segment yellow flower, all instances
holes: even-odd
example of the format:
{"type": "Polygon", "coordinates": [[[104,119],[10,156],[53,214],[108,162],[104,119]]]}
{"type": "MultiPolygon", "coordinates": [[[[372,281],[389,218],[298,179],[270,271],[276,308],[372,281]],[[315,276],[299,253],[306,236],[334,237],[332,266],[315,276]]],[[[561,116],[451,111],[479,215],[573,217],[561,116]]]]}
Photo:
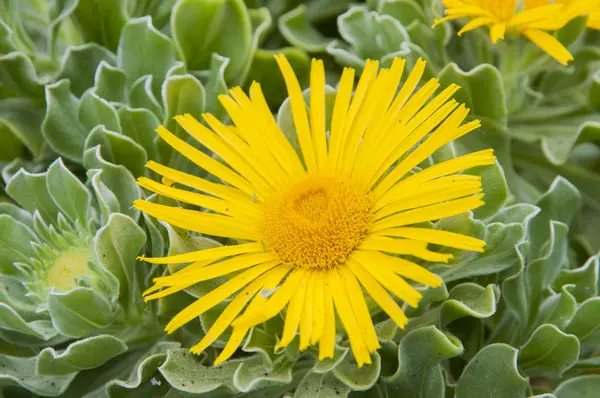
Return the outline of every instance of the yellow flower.
{"type": "Polygon", "coordinates": [[[600,24],[598,12],[600,11],[600,0],[558,0],[554,2],[546,0],[525,0],[522,9],[517,11],[517,0],[441,0],[446,8],[444,18],[435,21],[434,27],[445,21],[466,17],[473,19],[458,32],[459,36],[468,31],[484,26],[490,26],[490,37],[493,43],[503,39],[506,31],[511,29],[525,36],[540,48],[563,65],[574,59],[567,49],[547,31],[557,31],[574,18],[589,14],[588,27],[594,27],[600,24]]]}
{"type": "Polygon", "coordinates": [[[406,61],[396,58],[389,69],[378,70],[378,61],[368,61],[355,88],[353,68],[344,69],[331,116],[326,114],[324,62],[313,59],[310,77],[311,92],[307,111],[300,86],[287,59],[281,54],[276,58],[287,85],[301,156],[292,148],[272,115],[258,83],[251,84],[248,97],[238,86],[219,98],[236,127],[225,125],[208,113],[202,116],[208,128],[189,115],[177,116],[176,121],[197,141],[220,157],[223,163],[191,146],[162,127],[156,129],[161,137],[180,153],[224,183],[216,183],[152,162],[147,166],[168,181],[200,192],[191,191],[140,178],[138,183],[148,190],[202,208],[196,211],[138,200],[134,207],[169,224],[206,235],[236,239],[241,243],[161,258],[147,258],[147,262],[163,264],[192,263],[174,274],[154,279],[155,285],[144,293],[147,300],[163,297],[210,279],[230,275],[229,280],[184,309],[170,321],[165,330],[171,333],[229,297],[234,297],[201,341],[190,350],[200,354],[231,325],[232,335],[214,364],[225,361],[235,352],[250,328],[275,316],[287,307],[284,326],[278,347],[288,346],[299,330],[301,350],[319,343],[319,358],[333,357],[336,332],[335,313],[340,319],[359,367],[371,363],[371,353],[380,347],[363,294],[367,293],[402,328],[409,320],[391,295],[416,308],[422,295],[407,280],[434,287],[443,283],[439,277],[425,268],[397,255],[404,255],[428,261],[447,262],[453,255],[428,250],[428,243],[466,250],[483,251],[484,241],[450,232],[413,225],[459,214],[482,206],[481,177],[457,174],[468,168],[492,164],[495,158],[491,149],[458,157],[412,174],[413,170],[438,149],[481,126],[479,120],[462,124],[469,110],[451,98],[459,87],[453,84],[432,98],[440,83],[433,78],[417,90],[426,63],[420,59],[397,92],[406,61]]]}

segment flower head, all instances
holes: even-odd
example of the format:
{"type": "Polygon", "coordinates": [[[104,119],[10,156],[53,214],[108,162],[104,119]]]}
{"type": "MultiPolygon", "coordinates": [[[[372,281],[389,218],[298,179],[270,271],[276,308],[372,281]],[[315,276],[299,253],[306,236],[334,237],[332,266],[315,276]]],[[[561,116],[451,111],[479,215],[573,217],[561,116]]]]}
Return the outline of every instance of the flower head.
{"type": "Polygon", "coordinates": [[[402,255],[428,261],[447,262],[453,255],[429,250],[429,244],[482,252],[484,241],[446,231],[429,229],[418,224],[466,212],[482,205],[481,178],[458,173],[473,167],[492,164],[495,158],[490,149],[454,158],[415,173],[411,172],[436,150],[481,126],[479,120],[462,124],[470,110],[450,98],[460,88],[453,84],[434,97],[440,82],[433,78],[417,90],[426,63],[420,59],[399,88],[406,61],[396,58],[390,68],[379,70],[377,61],[368,61],[354,88],[354,69],[344,69],[331,115],[326,115],[324,62],[313,60],[310,78],[310,99],[306,105],[300,86],[285,56],[276,56],[288,89],[293,119],[300,147],[300,156],[290,144],[272,116],[258,83],[251,84],[248,97],[238,86],[219,98],[236,126],[225,125],[210,114],[203,115],[206,126],[187,114],[175,119],[195,139],[221,158],[224,164],[203,153],[160,126],[157,131],[162,138],[183,155],[225,183],[215,183],[150,161],[148,167],[179,187],[165,185],[142,177],[138,183],[149,190],[202,208],[197,210],[172,207],[140,200],[134,206],[148,214],[178,227],[212,236],[236,239],[241,243],[167,257],[145,259],[152,263],[193,263],[171,275],[154,279],[155,285],[144,294],[147,300],[163,297],[207,280],[231,274],[228,281],[179,312],[165,327],[169,334],[229,297],[234,297],[201,341],[190,350],[199,354],[231,326],[233,333],[214,364],[227,360],[238,348],[248,330],[287,309],[279,348],[289,344],[299,330],[301,350],[318,343],[320,359],[334,355],[336,313],[346,332],[358,365],[371,363],[370,353],[380,347],[363,293],[367,293],[402,328],[409,320],[391,295],[416,308],[422,295],[408,280],[434,287],[443,283],[438,276],[402,255]]]}
{"type": "Polygon", "coordinates": [[[434,27],[445,21],[466,17],[472,19],[458,32],[459,36],[467,32],[483,26],[490,26],[490,38],[494,44],[504,38],[506,30],[512,30],[526,37],[549,55],[565,66],[573,58],[568,50],[554,37],[547,32],[559,30],[574,18],[589,14],[588,27],[593,27],[599,25],[597,20],[600,16],[597,15],[600,10],[600,2],[596,0],[524,0],[522,8],[517,0],[443,0],[443,4],[446,6],[445,17],[435,21],[434,27]]]}

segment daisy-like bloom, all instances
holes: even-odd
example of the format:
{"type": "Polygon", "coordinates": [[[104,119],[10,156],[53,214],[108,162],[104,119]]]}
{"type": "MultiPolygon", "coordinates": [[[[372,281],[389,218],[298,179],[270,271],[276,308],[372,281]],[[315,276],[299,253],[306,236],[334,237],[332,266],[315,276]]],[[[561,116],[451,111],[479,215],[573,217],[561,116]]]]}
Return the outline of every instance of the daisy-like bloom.
{"type": "Polygon", "coordinates": [[[524,0],[520,8],[518,0],[441,0],[446,8],[444,18],[435,20],[434,27],[445,21],[466,17],[472,19],[458,32],[459,36],[467,32],[483,26],[490,26],[490,38],[494,44],[503,38],[507,30],[516,32],[526,37],[549,55],[565,66],[573,58],[569,51],[553,36],[547,32],[559,30],[574,18],[585,15],[589,15],[588,26],[594,26],[598,24],[596,11],[600,11],[600,0],[559,0],[555,1],[543,0],[524,0]]]}
{"type": "Polygon", "coordinates": [[[221,162],[190,145],[161,126],[157,130],[160,136],[182,155],[224,182],[218,184],[150,161],[148,167],[179,188],[140,177],[139,184],[152,192],[200,207],[196,210],[162,205],[141,200],[135,201],[135,208],[174,226],[207,235],[234,239],[240,243],[162,258],[146,258],[149,263],[167,264],[192,263],[169,276],[154,278],[154,286],[144,293],[147,301],[175,293],[200,282],[230,274],[229,280],[185,308],[169,322],[165,329],[169,334],[228,298],[233,298],[200,342],[190,350],[200,354],[231,325],[232,335],[216,360],[215,365],[229,358],[241,344],[249,329],[285,311],[285,322],[277,348],[288,346],[298,332],[301,350],[319,343],[319,358],[333,357],[338,314],[359,367],[371,363],[370,353],[380,347],[364,296],[366,292],[401,328],[409,321],[394,297],[415,308],[422,295],[408,280],[434,287],[443,283],[437,275],[401,255],[434,262],[447,262],[452,255],[428,250],[429,243],[465,250],[483,251],[484,242],[475,238],[414,225],[463,213],[483,205],[480,177],[458,174],[469,168],[492,164],[495,158],[491,149],[464,155],[414,173],[414,169],[438,149],[481,126],[479,121],[464,122],[469,110],[451,98],[459,87],[453,84],[434,97],[440,83],[433,78],[417,90],[426,63],[420,59],[399,89],[405,61],[396,58],[390,68],[379,70],[377,61],[368,61],[354,88],[355,70],[344,69],[331,115],[326,115],[324,62],[313,59],[310,77],[310,98],[306,105],[299,82],[286,58],[280,54],[276,58],[287,86],[300,155],[287,140],[268,107],[258,82],[251,85],[248,96],[238,86],[219,98],[236,126],[225,125],[210,114],[203,115],[206,127],[189,115],[177,116],[176,120],[192,137],[221,158],[221,162]]]}

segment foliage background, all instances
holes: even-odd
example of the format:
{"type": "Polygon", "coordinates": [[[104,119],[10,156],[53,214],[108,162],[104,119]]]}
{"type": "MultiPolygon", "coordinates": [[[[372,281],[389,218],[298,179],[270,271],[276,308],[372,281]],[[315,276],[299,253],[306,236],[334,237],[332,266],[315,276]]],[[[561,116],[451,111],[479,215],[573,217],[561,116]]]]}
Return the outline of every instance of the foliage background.
{"type": "Polygon", "coordinates": [[[511,36],[494,47],[483,29],[456,38],[457,25],[447,23],[431,30],[432,20],[443,12],[438,0],[369,0],[358,4],[345,0],[3,0],[0,4],[0,318],[0,396],[121,397],[435,397],[593,397],[600,389],[600,304],[598,275],[600,236],[600,32],[585,30],[585,18],[576,19],[556,34],[577,59],[564,68],[530,44],[511,36]],[[484,254],[460,253],[451,266],[433,265],[446,284],[427,291],[405,330],[400,330],[380,313],[373,314],[382,348],[375,356],[373,365],[357,369],[342,335],[334,359],[318,363],[313,352],[301,354],[295,346],[275,353],[275,332],[282,326],[279,318],[254,328],[237,358],[215,369],[211,364],[223,340],[199,357],[185,350],[211,325],[217,312],[213,310],[171,337],[161,332],[166,319],[211,286],[201,285],[146,306],[139,296],[153,276],[170,271],[135,260],[140,253],[155,256],[226,244],[161,225],[130,207],[133,200],[148,194],[135,185],[135,177],[152,176],[143,166],[149,159],[197,174],[199,170],[155,138],[154,128],[162,123],[187,140],[171,118],[176,114],[210,112],[225,121],[217,96],[236,84],[246,88],[254,79],[260,82],[280,125],[293,142],[295,135],[283,82],[272,55],[283,51],[306,87],[311,56],[325,59],[330,107],[343,66],[362,69],[366,58],[377,58],[385,67],[396,55],[407,58],[409,66],[421,57],[428,61],[426,78],[438,76],[443,86],[457,82],[462,88],[456,95],[484,125],[480,130],[442,149],[427,162],[432,164],[466,152],[494,147],[499,164],[481,171],[487,205],[474,213],[439,222],[435,227],[471,234],[489,242],[484,254]]]}

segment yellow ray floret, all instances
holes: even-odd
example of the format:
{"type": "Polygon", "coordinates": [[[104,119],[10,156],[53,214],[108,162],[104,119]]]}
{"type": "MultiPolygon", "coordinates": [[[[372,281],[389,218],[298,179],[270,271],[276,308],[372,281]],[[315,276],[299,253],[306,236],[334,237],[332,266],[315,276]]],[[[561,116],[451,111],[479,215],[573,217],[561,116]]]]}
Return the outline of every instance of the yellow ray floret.
{"type": "MultiPolygon", "coordinates": [[[[327,114],[325,98],[325,73],[322,61],[313,60],[310,78],[310,96],[305,100],[302,89],[287,59],[282,54],[276,57],[287,86],[299,148],[293,147],[277,124],[257,83],[252,84],[248,95],[237,87],[219,98],[234,125],[227,125],[210,114],[203,115],[204,125],[188,114],[174,118],[192,138],[214,153],[212,157],[160,126],[157,133],[172,147],[212,176],[211,181],[150,161],[147,167],[163,179],[163,183],[142,176],[137,182],[148,191],[188,204],[184,207],[169,206],[145,200],[134,201],[135,208],[174,226],[204,235],[236,240],[240,243],[163,257],[140,258],[152,264],[190,264],[158,278],[144,294],[146,300],[158,299],[219,277],[227,280],[185,308],[170,321],[165,329],[170,334],[226,300],[231,299],[201,340],[190,351],[200,354],[231,327],[231,336],[216,359],[216,365],[233,356],[252,328],[283,312],[285,320],[275,349],[283,349],[298,337],[301,351],[318,344],[319,360],[334,356],[337,332],[343,333],[359,366],[371,363],[371,355],[380,346],[366,298],[367,294],[401,329],[409,322],[400,303],[417,307],[422,296],[416,285],[441,286],[441,278],[420,264],[424,261],[447,263],[453,256],[436,250],[431,245],[482,252],[485,243],[477,238],[415,224],[438,220],[482,207],[482,179],[462,172],[496,162],[491,149],[463,155],[420,170],[419,166],[438,149],[481,126],[479,121],[464,122],[469,110],[451,98],[460,87],[451,84],[436,95],[441,83],[435,78],[419,86],[426,64],[420,59],[404,78],[406,61],[396,58],[389,69],[380,69],[377,61],[368,61],[355,86],[355,70],[347,68],[343,72],[331,114],[327,114]],[[336,317],[344,329],[336,331],[336,317]]],[[[508,8],[493,6],[498,15],[511,14],[508,8]]]]}
{"type": "Polygon", "coordinates": [[[462,18],[470,18],[469,22],[464,25],[458,33],[459,37],[466,32],[485,26],[490,26],[490,38],[494,44],[504,38],[506,31],[516,32],[526,37],[541,49],[562,64],[565,65],[574,58],[570,53],[553,35],[549,33],[560,29],[573,19],[582,16],[588,16],[587,28],[600,29],[600,1],[596,0],[525,0],[521,2],[514,0],[441,0],[446,8],[444,18],[435,21],[434,27],[442,22],[462,18]]]}

